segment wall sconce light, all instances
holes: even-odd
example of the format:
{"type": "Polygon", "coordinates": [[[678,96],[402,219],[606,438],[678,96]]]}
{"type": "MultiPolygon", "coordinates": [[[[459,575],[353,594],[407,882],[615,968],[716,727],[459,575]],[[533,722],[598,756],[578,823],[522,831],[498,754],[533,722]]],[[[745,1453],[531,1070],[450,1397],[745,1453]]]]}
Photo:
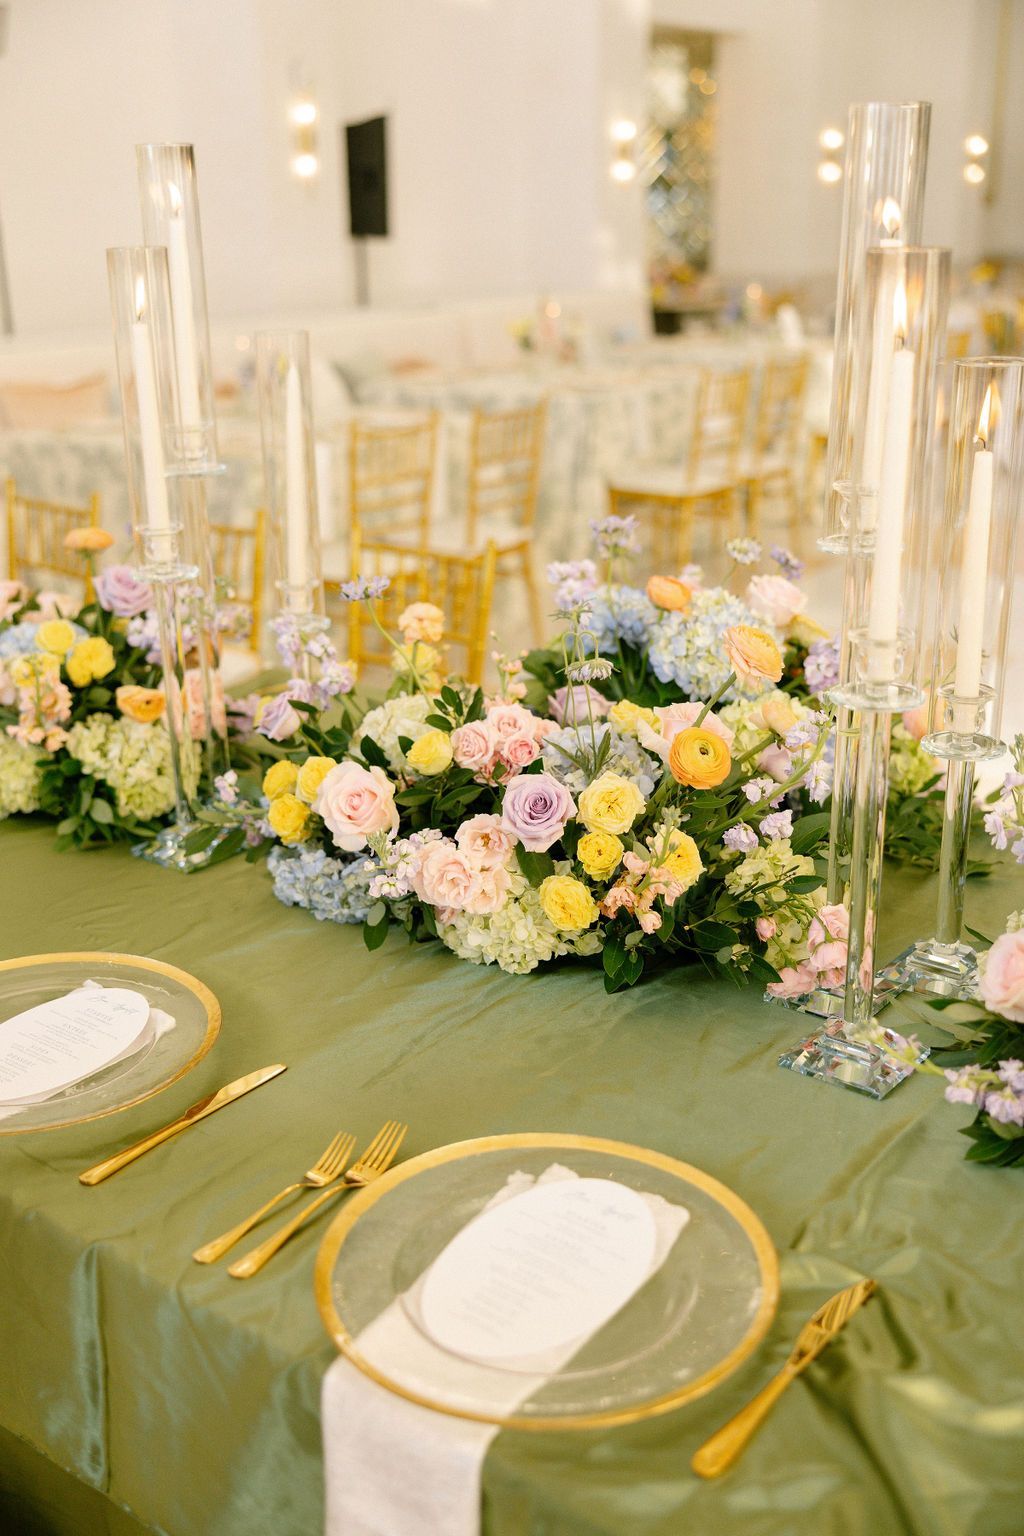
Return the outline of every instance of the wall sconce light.
{"type": "Polygon", "coordinates": [[[842,179],[843,169],[839,156],[845,142],[845,134],[837,127],[825,127],[819,135],[818,144],[824,154],[817,167],[817,177],[823,184],[834,185],[842,179]]]}
{"type": "Polygon", "coordinates": [[[610,167],[610,173],[613,179],[623,184],[635,179],[637,167],[635,162],[634,147],[638,132],[636,123],[627,119],[619,119],[611,124],[610,137],[615,148],[610,167]]]}
{"type": "Polygon", "coordinates": [[[318,174],[320,167],[318,148],[318,109],[314,101],[306,95],[293,102],[289,109],[288,118],[291,128],[292,149],[291,168],[294,175],[303,181],[309,181],[318,174]]]}
{"type": "Polygon", "coordinates": [[[969,158],[963,169],[963,178],[969,185],[978,186],[986,179],[986,168],[977,162],[989,151],[989,142],[982,134],[972,133],[964,141],[964,150],[969,158]]]}

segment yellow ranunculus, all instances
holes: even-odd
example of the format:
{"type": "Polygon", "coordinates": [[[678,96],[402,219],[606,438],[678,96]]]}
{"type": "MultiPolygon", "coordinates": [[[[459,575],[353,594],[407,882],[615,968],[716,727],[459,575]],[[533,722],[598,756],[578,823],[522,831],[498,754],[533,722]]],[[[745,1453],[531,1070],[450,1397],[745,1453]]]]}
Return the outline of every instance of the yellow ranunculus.
{"type": "Polygon", "coordinates": [[[579,795],[578,816],[588,830],[620,834],[628,832],[637,816],[645,809],[645,800],[637,786],[631,780],[612,772],[604,772],[579,795]]]}
{"type": "Polygon", "coordinates": [[[75,643],[75,633],[70,623],[63,619],[52,619],[41,624],[36,633],[36,642],[44,651],[59,656],[64,656],[75,643]]]}
{"type": "Polygon", "coordinates": [[[121,713],[134,721],[146,724],[154,722],[162,716],[166,707],[165,694],[159,689],[153,689],[135,685],[124,685],[116,689],[115,697],[117,706],[121,713]]]}
{"type": "Polygon", "coordinates": [[[539,899],[543,910],[555,928],[561,931],[581,931],[592,925],[598,917],[598,909],[587,886],[572,876],[552,875],[543,880],[539,889],[539,899]]]}
{"type": "Polygon", "coordinates": [[[304,841],[309,835],[310,808],[292,793],[283,793],[273,799],[267,813],[267,819],[272,829],[283,844],[292,845],[304,841]]]}
{"type": "Polygon", "coordinates": [[[77,643],[66,657],[65,666],[69,679],[75,687],[83,687],[106,676],[114,669],[115,659],[113,651],[107,639],[97,636],[92,636],[77,643]]]}
{"type": "MultiPolygon", "coordinates": [[[[294,791],[303,802],[312,806],[323,779],[337,765],[333,759],[321,756],[311,756],[297,769],[297,776],[294,782],[294,791]]],[[[266,792],[266,779],[263,786],[266,792]]],[[[279,763],[277,767],[284,766],[279,763]]]]}
{"type": "Polygon", "coordinates": [[[262,784],[263,793],[272,801],[283,795],[292,793],[296,786],[299,770],[293,762],[283,759],[274,763],[265,773],[262,784]]]}
{"type": "Polygon", "coordinates": [[[618,837],[613,834],[601,831],[587,832],[580,840],[576,849],[578,859],[587,874],[592,878],[598,880],[608,880],[621,861],[624,850],[624,846],[618,837]]]}
{"type": "Polygon", "coordinates": [[[659,867],[664,869],[681,884],[684,890],[688,889],[698,880],[704,869],[698,846],[692,837],[676,829],[670,836],[670,850],[667,856],[663,858],[659,867]]]}
{"type": "Polygon", "coordinates": [[[449,734],[439,729],[431,729],[414,741],[406,754],[406,760],[413,770],[425,776],[434,776],[445,771],[453,760],[453,750],[449,734]]]}
{"type": "Polygon", "coordinates": [[[656,730],[658,729],[658,717],[653,709],[638,705],[628,700],[617,701],[611,708],[608,717],[610,721],[618,730],[633,734],[637,733],[638,722],[643,721],[656,730]]]}
{"type": "Polygon", "coordinates": [[[728,746],[720,736],[701,727],[693,726],[680,731],[672,740],[669,755],[669,768],[678,783],[700,790],[717,786],[727,777],[731,767],[731,757],[728,746]]]}

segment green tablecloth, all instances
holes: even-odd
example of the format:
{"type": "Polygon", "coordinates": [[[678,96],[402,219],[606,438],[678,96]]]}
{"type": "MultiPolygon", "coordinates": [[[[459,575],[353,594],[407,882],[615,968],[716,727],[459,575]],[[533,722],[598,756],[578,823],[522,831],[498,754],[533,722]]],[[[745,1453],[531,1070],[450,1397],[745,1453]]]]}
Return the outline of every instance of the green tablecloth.
{"type": "MultiPolygon", "coordinates": [[[[956,1128],[970,1112],[945,1105],[934,1080],[912,1080],[881,1104],[777,1070],[774,1058],[800,1032],[801,1018],[683,969],[616,998],[605,998],[598,975],[572,968],[521,980],[459,962],[438,947],[410,949],[396,936],[370,957],[357,934],[278,906],[265,873],[236,862],[190,878],[134,861],[123,852],[55,855],[49,830],[22,820],[0,829],[0,942],[4,956],[64,949],[128,950],[175,962],[209,983],[224,1004],[223,1034],[207,1060],[165,1094],[123,1114],[74,1129],[0,1141],[0,1530],[115,1536],[147,1529],[173,1536],[319,1536],[322,1518],[319,1382],[333,1355],[312,1302],[311,1263],[324,1226],[298,1237],[260,1278],[241,1284],[189,1254],[302,1167],[340,1126],[365,1137],[390,1115],[410,1122],[409,1154],[455,1139],[516,1130],[577,1131],[642,1143],[695,1163],[735,1188],[762,1216],[782,1255],[782,1309],[765,1345],[721,1390],[682,1411],[626,1429],[581,1435],[498,1435],[484,1463],[484,1526],[487,1536],[964,1536],[1020,1536],[1024,1374],[1020,1302],[1024,1257],[1019,1175],[966,1166],[956,1128]],[[834,1348],[790,1391],[736,1470],[719,1484],[701,1484],[687,1469],[691,1452],[779,1364],[804,1317],[833,1290],[868,1273],[882,1289],[834,1348]],[[220,1082],[280,1058],[287,1074],[93,1190],[77,1184],[80,1169],[161,1124],[220,1082]]],[[[882,943],[888,953],[929,927],[935,885],[917,874],[893,873],[882,943]]],[[[969,919],[994,933],[1022,895],[1018,869],[1009,866],[969,889],[969,919]]]]}

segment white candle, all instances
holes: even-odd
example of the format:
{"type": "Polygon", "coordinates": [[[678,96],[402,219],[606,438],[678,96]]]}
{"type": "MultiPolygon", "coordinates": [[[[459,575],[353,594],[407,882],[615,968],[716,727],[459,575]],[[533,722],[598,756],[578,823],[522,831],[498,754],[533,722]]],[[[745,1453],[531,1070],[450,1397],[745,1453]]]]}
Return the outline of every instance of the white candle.
{"type": "MultiPolygon", "coordinates": [[[[892,303],[883,265],[881,287],[875,311],[875,321],[873,329],[863,456],[861,470],[862,483],[877,494],[881,472],[882,450],[888,400],[889,370],[888,362],[892,345],[892,303]]],[[[887,235],[880,242],[880,249],[895,249],[903,243],[898,237],[901,221],[900,205],[889,196],[884,201],[880,221],[887,235]]],[[[870,507],[869,515],[862,519],[862,526],[873,527],[875,507],[870,507]]]]}
{"type": "MultiPolygon", "coordinates": [[[[905,509],[908,476],[916,357],[900,344],[892,354],[888,376],[887,402],[879,484],[877,523],[867,637],[875,648],[891,648],[898,637],[905,509]]],[[[897,287],[894,300],[894,334],[900,343],[906,331],[906,292],[901,281],[897,287]]],[[[871,680],[892,681],[891,650],[889,657],[875,649],[871,680]]]]}
{"type": "MultiPolygon", "coordinates": [[[[993,388],[991,384],[986,393],[980,416],[972,467],[969,505],[963,538],[954,693],[957,699],[975,699],[980,694],[993,487],[994,454],[987,446],[991,436],[991,417],[994,405],[993,388]]],[[[965,734],[974,730],[976,718],[974,708],[966,707],[955,711],[955,728],[965,734]]]]}
{"type": "Polygon", "coordinates": [[[187,430],[201,427],[202,419],[199,390],[199,352],[194,320],[193,295],[187,234],[183,212],[183,199],[177,186],[170,182],[168,192],[171,210],[168,239],[169,278],[175,342],[176,373],[182,426],[187,430]]]}
{"type": "Polygon", "coordinates": [[[146,299],[144,282],[140,277],[136,283],[135,306],[136,318],[131,327],[131,346],[138,410],[144,489],[145,519],[151,531],[166,534],[165,538],[153,540],[150,553],[157,558],[169,559],[173,551],[170,533],[171,520],[165,472],[165,463],[154,359],[149,324],[145,321],[146,299]]]}
{"type": "Polygon", "coordinates": [[[301,388],[297,366],[289,364],[286,383],[285,455],[286,463],[286,557],[288,583],[294,587],[300,587],[306,583],[306,546],[308,535],[307,489],[301,388]]]}

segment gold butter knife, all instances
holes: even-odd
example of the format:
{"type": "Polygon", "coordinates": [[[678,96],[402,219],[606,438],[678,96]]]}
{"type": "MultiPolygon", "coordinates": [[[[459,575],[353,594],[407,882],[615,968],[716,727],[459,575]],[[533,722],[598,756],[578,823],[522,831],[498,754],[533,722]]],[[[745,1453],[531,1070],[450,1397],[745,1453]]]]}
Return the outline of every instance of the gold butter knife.
{"type": "Polygon", "coordinates": [[[777,1399],[838,1334],[850,1318],[876,1290],[876,1281],[864,1278],[836,1294],[817,1311],[800,1331],[794,1348],[784,1366],[760,1392],[701,1446],[692,1459],[691,1466],[698,1475],[710,1479],[724,1473],[738,1457],[777,1399]]]}
{"type": "Polygon", "coordinates": [[[257,1070],[230,1083],[191,1106],[181,1117],[165,1127],[79,1175],[79,1181],[85,1185],[96,1185],[147,1151],[282,1073],[286,1068],[284,1064],[275,1064],[257,1070]]]}

